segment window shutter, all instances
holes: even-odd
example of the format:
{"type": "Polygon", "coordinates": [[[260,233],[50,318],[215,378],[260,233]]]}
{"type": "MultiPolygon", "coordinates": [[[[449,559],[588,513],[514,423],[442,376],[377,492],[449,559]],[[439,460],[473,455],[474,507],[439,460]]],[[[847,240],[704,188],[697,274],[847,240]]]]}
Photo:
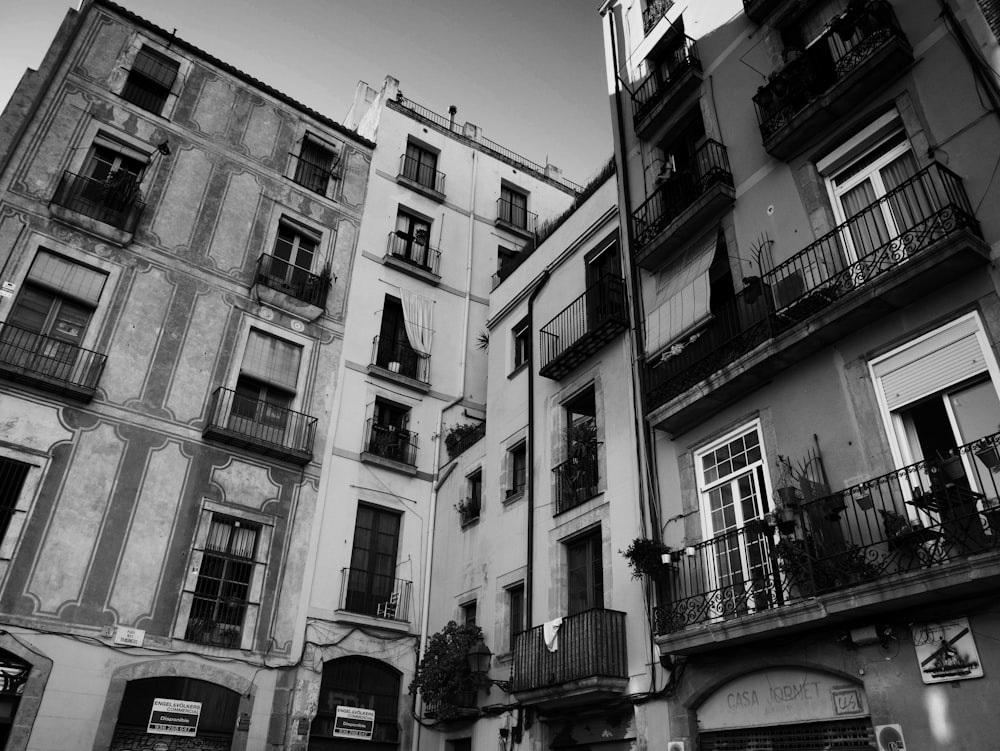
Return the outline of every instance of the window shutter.
{"type": "Polygon", "coordinates": [[[101,272],[68,260],[41,249],[36,257],[28,274],[28,280],[69,297],[85,302],[92,306],[97,306],[107,275],[101,272]]]}
{"type": "Polygon", "coordinates": [[[264,382],[282,387],[292,391],[296,389],[302,347],[252,329],[248,338],[241,371],[243,375],[251,376],[264,382]]]}

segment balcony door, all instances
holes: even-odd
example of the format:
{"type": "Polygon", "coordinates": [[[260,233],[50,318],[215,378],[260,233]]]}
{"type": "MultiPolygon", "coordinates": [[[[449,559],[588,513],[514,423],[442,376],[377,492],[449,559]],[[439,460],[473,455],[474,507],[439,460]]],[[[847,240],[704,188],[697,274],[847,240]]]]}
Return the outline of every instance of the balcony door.
{"type": "Polygon", "coordinates": [[[401,212],[397,215],[396,232],[397,241],[394,246],[394,255],[417,266],[428,268],[428,251],[431,223],[406,212],[401,212]]]}
{"type": "Polygon", "coordinates": [[[723,601],[735,603],[736,615],[767,608],[770,604],[773,576],[764,533],[744,530],[748,521],[762,518],[769,510],[764,458],[758,425],[727,437],[697,456],[696,465],[701,494],[703,522],[706,536],[712,543],[708,564],[709,589],[717,591],[723,601]]]}
{"type": "Polygon", "coordinates": [[[279,445],[296,445],[304,437],[289,435],[290,408],[295,398],[302,347],[254,329],[249,334],[239,377],[235,385],[235,393],[228,421],[230,429],[258,440],[279,445]]]}
{"type": "Polygon", "coordinates": [[[618,242],[616,241],[595,256],[587,261],[586,276],[588,331],[607,319],[622,315],[624,308],[624,284],[614,283],[622,277],[618,242]]]}
{"type": "Polygon", "coordinates": [[[399,513],[379,507],[359,503],[354,536],[345,605],[347,611],[375,616],[379,613],[379,606],[389,602],[395,589],[395,571],[401,518],[399,513]]]}
{"type": "Polygon", "coordinates": [[[271,281],[277,284],[280,289],[301,298],[310,279],[310,275],[318,245],[317,239],[283,222],[279,227],[274,250],[274,260],[271,266],[271,281]]]}
{"type": "Polygon", "coordinates": [[[567,565],[567,586],[568,600],[567,615],[572,615],[591,609],[604,607],[602,540],[600,528],[574,540],[566,545],[567,565]]]}

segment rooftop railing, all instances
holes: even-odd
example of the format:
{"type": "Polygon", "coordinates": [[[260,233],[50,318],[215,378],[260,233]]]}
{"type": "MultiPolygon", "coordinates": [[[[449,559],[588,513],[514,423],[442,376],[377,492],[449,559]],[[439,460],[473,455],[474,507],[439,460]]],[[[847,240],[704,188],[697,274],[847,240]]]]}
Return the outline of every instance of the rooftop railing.
{"type": "Polygon", "coordinates": [[[284,293],[304,302],[324,308],[332,281],[332,277],[316,274],[271,255],[263,254],[258,258],[255,276],[255,282],[284,293]]]}
{"type": "Polygon", "coordinates": [[[407,622],[409,617],[412,582],[374,573],[365,569],[343,568],[342,573],[340,608],[345,611],[394,621],[407,622]]]}
{"type": "Polygon", "coordinates": [[[1000,494],[993,468],[1000,468],[1000,433],[959,447],[942,457],[920,461],[838,491],[826,494],[764,518],[750,519],[745,524],[692,547],[688,554],[680,556],[669,576],[671,602],[653,609],[658,634],[674,633],[695,625],[727,620],[793,604],[810,598],[881,580],[894,580],[904,574],[947,565],[977,553],[1000,550],[1000,494]]]}
{"type": "Polygon", "coordinates": [[[65,171],[51,200],[52,203],[76,213],[112,226],[128,233],[134,233],[139,218],[146,205],[134,176],[124,172],[113,173],[103,181],[65,171]]]}
{"type": "Polygon", "coordinates": [[[84,399],[89,399],[94,395],[108,356],[52,337],[30,331],[4,322],[0,327],[0,374],[47,390],[64,391],[84,399]]]}

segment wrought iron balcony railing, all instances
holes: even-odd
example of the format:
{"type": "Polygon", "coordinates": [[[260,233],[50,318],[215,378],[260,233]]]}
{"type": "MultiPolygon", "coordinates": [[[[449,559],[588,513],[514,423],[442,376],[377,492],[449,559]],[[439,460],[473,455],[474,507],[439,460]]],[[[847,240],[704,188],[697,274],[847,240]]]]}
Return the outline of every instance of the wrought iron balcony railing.
{"type": "Polygon", "coordinates": [[[693,547],[693,555],[682,555],[669,576],[670,603],[653,609],[658,634],[674,633],[695,625],[727,620],[797,603],[804,599],[846,589],[877,580],[890,580],[909,572],[945,566],[975,553],[1000,550],[1000,494],[992,467],[1000,466],[1000,433],[955,449],[948,457],[918,462],[802,504],[785,520],[758,519],[693,547]]]}
{"type": "Polygon", "coordinates": [[[683,212],[714,186],[720,184],[733,187],[733,180],[725,145],[710,139],[695,152],[693,169],[678,171],[662,182],[648,199],[633,212],[632,216],[637,252],[640,251],[683,212]]]}
{"type": "Polygon", "coordinates": [[[684,35],[682,45],[671,52],[664,72],[662,67],[658,66],[643,80],[632,94],[633,102],[633,116],[636,123],[646,116],[656,103],[669,96],[676,83],[689,70],[701,70],[701,63],[695,40],[684,35]]]}
{"type": "Polygon", "coordinates": [[[44,335],[26,330],[8,323],[0,325],[0,371],[5,377],[27,383],[46,390],[63,393],[85,400],[91,399],[94,395],[107,359],[106,355],[93,351],[44,335]]]}
{"type": "Polygon", "coordinates": [[[648,35],[662,17],[664,17],[674,4],[673,0],[648,0],[646,7],[642,14],[644,35],[648,35]]]}
{"type": "Polygon", "coordinates": [[[298,154],[289,154],[296,162],[293,178],[294,182],[320,195],[326,195],[330,182],[335,176],[335,171],[337,164],[336,157],[331,156],[331,164],[322,164],[314,162],[298,154]]]}
{"type": "MultiPolygon", "coordinates": [[[[216,646],[231,648],[238,648],[241,642],[243,626],[247,607],[247,601],[236,597],[212,597],[195,593],[185,634],[185,640],[216,646]]],[[[233,561],[226,561],[231,565],[253,569],[253,561],[244,563],[233,561]]],[[[245,589],[246,585],[237,582],[229,586],[241,587],[245,589]]],[[[251,576],[247,571],[246,576],[251,576]]]]}
{"type": "Polygon", "coordinates": [[[332,282],[332,277],[321,274],[316,274],[271,255],[263,254],[258,259],[254,278],[256,283],[284,293],[304,302],[324,309],[332,282]]]}
{"type": "Polygon", "coordinates": [[[123,171],[113,172],[103,181],[65,171],[50,202],[80,215],[112,226],[127,233],[134,233],[139,218],[146,205],[134,176],[123,171]]]}
{"type": "Polygon", "coordinates": [[[400,163],[399,176],[430,190],[443,195],[445,191],[445,174],[435,169],[431,165],[422,163],[417,159],[402,153],[400,163]]]}
{"type": "Polygon", "coordinates": [[[924,169],[774,269],[735,296],[733,300],[713,310],[713,319],[696,340],[646,367],[648,408],[655,409],[771,338],[812,317],[854,291],[868,286],[934,247],[937,241],[963,229],[980,236],[979,228],[960,178],[948,169],[936,163],[924,169]]]}
{"type": "Polygon", "coordinates": [[[558,515],[582,504],[597,494],[600,478],[598,458],[596,452],[589,455],[572,457],[553,468],[556,484],[552,515],[558,515]]]}
{"type": "Polygon", "coordinates": [[[497,222],[532,234],[536,231],[537,214],[530,212],[523,206],[518,205],[508,200],[501,198],[497,200],[497,222]]]}
{"type": "Polygon", "coordinates": [[[540,330],[540,374],[546,377],[559,378],[596,351],[619,332],[629,326],[623,278],[607,275],[602,277],[540,330]]]}
{"type": "Polygon", "coordinates": [[[433,274],[438,275],[440,257],[440,251],[431,247],[426,239],[419,239],[407,234],[396,231],[389,233],[387,243],[387,256],[433,274]]]}
{"type": "Polygon", "coordinates": [[[627,679],[628,673],[625,626],[626,613],[620,611],[593,609],[563,618],[558,634],[558,650],[551,651],[546,647],[542,626],[523,631],[515,637],[512,683],[511,688],[514,693],[546,688],[554,688],[570,682],[591,678],[627,679]]]}
{"type": "Polygon", "coordinates": [[[364,451],[375,456],[411,466],[416,466],[417,435],[411,431],[392,425],[375,422],[373,418],[369,418],[366,423],[366,429],[364,443],[364,451]]]}
{"type": "Polygon", "coordinates": [[[409,618],[409,613],[412,582],[374,573],[365,569],[343,568],[342,573],[340,608],[345,611],[394,621],[407,622],[409,618]]]}
{"type": "Polygon", "coordinates": [[[373,339],[372,362],[376,366],[424,383],[429,383],[429,357],[423,357],[416,352],[405,338],[397,338],[377,336],[373,339]]]}
{"type": "Polygon", "coordinates": [[[820,39],[813,43],[801,54],[772,76],[767,84],[759,88],[753,99],[756,108],[761,133],[765,141],[787,124],[810,102],[824,93],[836,82],[857,68],[881,49],[887,42],[897,38],[906,41],[889,3],[884,0],[870,0],[865,5],[857,4],[859,12],[847,11],[836,20],[820,39]]]}
{"type": "Polygon", "coordinates": [[[228,388],[220,387],[212,395],[207,423],[204,432],[206,436],[302,464],[311,460],[317,418],[287,408],[267,401],[247,398],[228,388]]]}

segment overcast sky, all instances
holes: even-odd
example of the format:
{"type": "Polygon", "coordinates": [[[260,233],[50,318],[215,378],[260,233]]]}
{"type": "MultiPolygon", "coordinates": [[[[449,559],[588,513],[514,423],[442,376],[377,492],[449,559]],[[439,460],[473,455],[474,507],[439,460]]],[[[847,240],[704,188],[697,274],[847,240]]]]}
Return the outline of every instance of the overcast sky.
{"type": "MultiPolygon", "coordinates": [[[[458,106],[457,120],[474,122],[492,139],[534,161],[558,165],[569,179],[583,184],[611,154],[610,108],[603,65],[602,22],[594,0],[233,0],[125,0],[121,4],[146,19],[235,66],[339,122],[346,117],[359,79],[379,89],[386,74],[396,76],[406,97],[446,117],[450,104],[458,106]]],[[[0,30],[0,102],[5,104],[25,68],[38,66],[67,9],[77,5],[77,0],[0,0],[4,15],[0,30]]]]}

